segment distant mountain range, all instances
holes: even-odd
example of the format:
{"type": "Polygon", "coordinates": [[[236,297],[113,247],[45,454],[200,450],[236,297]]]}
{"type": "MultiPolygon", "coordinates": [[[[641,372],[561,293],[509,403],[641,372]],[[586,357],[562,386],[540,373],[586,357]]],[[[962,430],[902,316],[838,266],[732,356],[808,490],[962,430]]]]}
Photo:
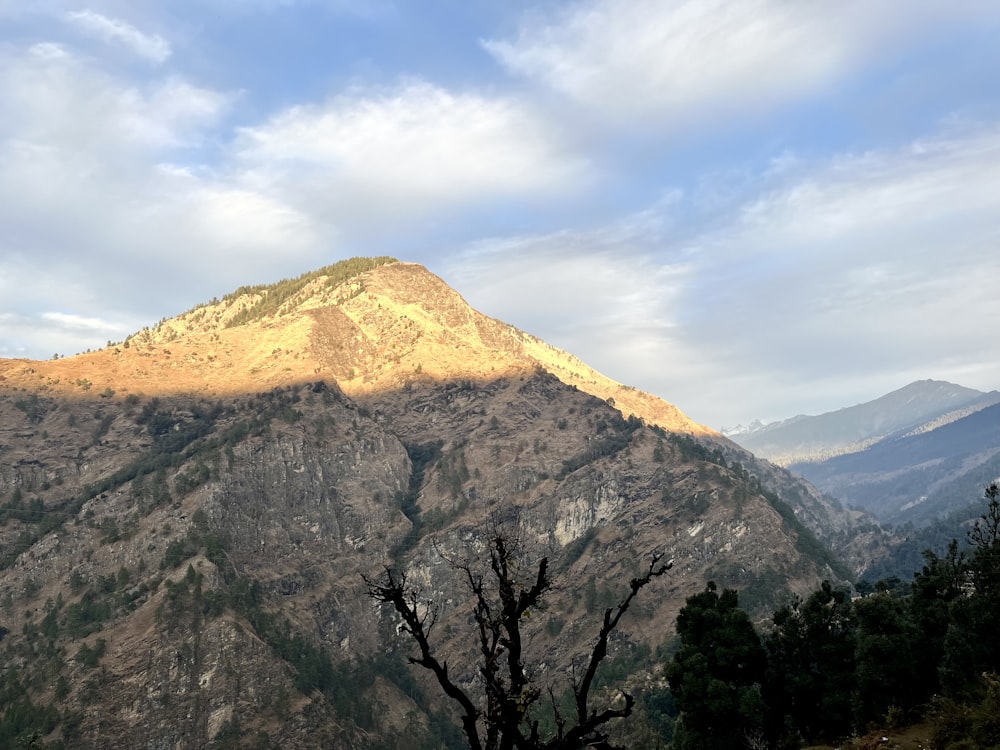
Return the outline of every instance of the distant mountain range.
{"type": "Polygon", "coordinates": [[[949,514],[979,497],[985,484],[1000,476],[1000,391],[986,393],[939,380],[917,381],[872,401],[816,416],[802,416],[766,425],[758,423],[741,432],[730,433],[730,438],[757,455],[785,466],[843,502],[869,511],[885,522],[924,525],[949,514]]]}

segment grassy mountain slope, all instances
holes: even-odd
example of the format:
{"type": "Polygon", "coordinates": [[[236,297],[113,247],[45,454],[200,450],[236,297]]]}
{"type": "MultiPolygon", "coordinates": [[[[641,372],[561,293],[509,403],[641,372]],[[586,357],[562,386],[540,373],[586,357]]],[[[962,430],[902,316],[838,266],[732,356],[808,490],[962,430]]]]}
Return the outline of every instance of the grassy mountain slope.
{"type": "Polygon", "coordinates": [[[197,393],[230,394],[243,393],[293,382],[332,379],[351,397],[398,389],[411,381],[465,378],[482,381],[543,367],[567,383],[603,399],[612,398],[625,414],[633,413],[668,430],[713,434],[666,401],[610,380],[571,355],[509,325],[472,310],[457,293],[421,266],[378,259],[368,263],[351,261],[269,286],[247,287],[134,335],[123,343],[104,350],[57,361],[0,360],[0,384],[80,394],[90,390],[148,394],[197,393]]]}

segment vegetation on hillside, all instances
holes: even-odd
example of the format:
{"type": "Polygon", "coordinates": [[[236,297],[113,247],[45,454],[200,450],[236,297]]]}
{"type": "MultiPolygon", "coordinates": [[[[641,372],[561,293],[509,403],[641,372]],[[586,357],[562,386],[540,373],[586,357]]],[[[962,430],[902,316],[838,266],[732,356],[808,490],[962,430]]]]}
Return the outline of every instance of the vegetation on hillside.
{"type": "Polygon", "coordinates": [[[398,262],[395,258],[384,256],[372,258],[355,257],[305,273],[293,279],[285,279],[275,283],[249,286],[243,286],[231,293],[224,296],[223,302],[232,302],[246,295],[260,297],[257,301],[234,316],[228,323],[228,328],[245,324],[275,313],[286,302],[310,283],[322,277],[326,277],[325,287],[332,289],[361,274],[381,266],[398,262]]]}
{"type": "Polygon", "coordinates": [[[870,728],[926,718],[932,722],[934,749],[1000,748],[1000,644],[994,631],[1000,616],[1000,487],[995,483],[986,488],[987,509],[970,532],[971,551],[966,555],[954,541],[943,558],[927,551],[926,562],[909,587],[881,584],[857,599],[827,583],[804,600],[797,599],[774,612],[769,627],[759,634],[739,607],[735,590],[718,591],[711,581],[702,593],[689,598],[676,623],[681,645],[666,669],[670,687],[680,713],[674,736],[674,748],[800,747],[803,741],[835,741],[870,728]]]}

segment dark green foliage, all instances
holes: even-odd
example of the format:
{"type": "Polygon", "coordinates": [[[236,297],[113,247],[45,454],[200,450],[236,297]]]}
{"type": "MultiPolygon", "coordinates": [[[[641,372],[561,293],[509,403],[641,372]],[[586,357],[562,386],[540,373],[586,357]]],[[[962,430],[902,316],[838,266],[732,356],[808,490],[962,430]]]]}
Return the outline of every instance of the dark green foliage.
{"type": "Polygon", "coordinates": [[[306,273],[294,279],[286,279],[271,285],[243,286],[222,299],[226,302],[232,301],[244,295],[259,295],[260,299],[231,318],[226,327],[239,326],[275,313],[286,302],[303,289],[306,285],[322,276],[327,276],[326,287],[332,289],[356,276],[380,266],[398,262],[395,258],[387,257],[353,258],[306,273]]]}
{"type": "Polygon", "coordinates": [[[632,414],[628,419],[624,419],[617,413],[608,421],[600,420],[597,425],[597,437],[591,439],[584,450],[576,455],[563,461],[563,465],[556,478],[561,479],[600,458],[615,455],[628,446],[634,433],[643,425],[641,421],[632,414]]]}
{"type": "Polygon", "coordinates": [[[974,552],[969,566],[971,581],[978,593],[991,597],[1000,594],[1000,485],[992,483],[985,490],[984,497],[987,502],[987,510],[976,522],[969,534],[970,540],[974,546],[974,552]]]}
{"type": "Polygon", "coordinates": [[[79,593],[87,586],[87,581],[78,569],[74,569],[70,576],[69,580],[70,590],[75,594],[79,593]]]}
{"type": "Polygon", "coordinates": [[[113,543],[121,539],[121,533],[116,520],[112,517],[108,516],[103,519],[100,526],[101,532],[101,544],[108,544],[113,543]]]}
{"type": "Polygon", "coordinates": [[[14,406],[25,414],[28,420],[32,424],[37,424],[41,423],[46,415],[53,407],[53,403],[48,400],[40,398],[36,393],[31,395],[14,401],[14,406]]]}
{"type": "Polygon", "coordinates": [[[39,738],[48,734],[59,724],[60,716],[58,710],[51,704],[44,706],[34,704],[26,694],[10,702],[4,701],[6,708],[0,720],[0,747],[8,748],[42,746],[38,744],[29,744],[32,738],[39,738]]]}
{"type": "Polygon", "coordinates": [[[5,525],[7,521],[12,519],[31,524],[41,524],[45,518],[45,507],[43,501],[36,497],[25,503],[19,487],[13,494],[11,498],[0,506],[0,526],[5,525]]]}
{"type": "Polygon", "coordinates": [[[679,433],[667,433],[661,430],[657,434],[668,439],[679,451],[682,458],[688,461],[702,461],[715,464],[724,467],[728,466],[727,462],[722,451],[717,448],[709,448],[691,436],[679,433]]]}
{"type": "Polygon", "coordinates": [[[638,643],[623,639],[617,646],[615,650],[602,664],[594,681],[594,688],[599,690],[603,689],[614,690],[616,686],[626,684],[629,677],[642,669],[652,661],[652,651],[646,644],[638,643]]]}
{"type": "Polygon", "coordinates": [[[213,430],[215,421],[223,411],[221,405],[207,410],[196,404],[189,404],[191,417],[183,420],[159,410],[159,401],[155,399],[146,404],[137,422],[145,424],[155,440],[148,451],[128,465],[96,483],[85,488],[79,496],[65,500],[46,510],[39,521],[35,530],[29,533],[0,559],[0,568],[9,567],[22,552],[51,531],[57,528],[68,518],[75,517],[88,499],[109,491],[141,476],[180,465],[199,449],[207,446],[190,446],[213,430]],[[196,449],[186,451],[189,446],[196,449]]]}
{"type": "Polygon", "coordinates": [[[199,460],[185,471],[179,473],[174,480],[174,486],[178,497],[183,497],[210,479],[211,475],[209,468],[206,464],[199,460]]]}
{"type": "MultiPolygon", "coordinates": [[[[759,480],[748,472],[742,464],[735,462],[730,466],[720,448],[708,447],[689,435],[667,433],[653,429],[659,436],[669,440],[680,453],[682,458],[688,461],[699,461],[716,465],[725,471],[719,477],[728,476],[734,499],[738,504],[751,492],[761,495],[781,517],[785,526],[794,533],[796,547],[806,559],[830,569],[842,580],[850,580],[854,577],[844,564],[799,520],[791,506],[776,494],[761,486],[759,480]]],[[[689,498],[692,512],[701,513],[707,508],[707,502],[702,498],[689,498]]]]}
{"type": "Polygon", "coordinates": [[[786,526],[795,532],[796,546],[806,559],[813,560],[826,566],[843,580],[851,580],[853,577],[845,565],[833,555],[831,551],[817,539],[815,535],[799,521],[791,507],[775,494],[762,488],[760,491],[774,510],[778,512],[786,526]]]}
{"type": "Polygon", "coordinates": [[[653,453],[652,458],[655,463],[663,463],[665,459],[664,443],[662,438],[658,438],[653,453]]]}
{"type": "Polygon", "coordinates": [[[739,746],[749,740],[783,748],[798,747],[802,741],[835,741],[855,732],[865,732],[872,724],[913,720],[929,705],[941,748],[985,748],[998,746],[1000,691],[1000,642],[995,633],[1000,616],[1000,488],[991,484],[986,491],[987,509],[969,535],[972,551],[965,555],[954,540],[944,558],[927,551],[925,564],[909,586],[898,579],[863,588],[867,595],[852,602],[846,590],[837,590],[827,581],[804,601],[797,600],[776,610],[763,640],[767,666],[758,693],[719,664],[728,659],[742,670],[758,662],[751,655],[733,659],[733,653],[752,653],[747,621],[729,631],[727,618],[737,607],[735,591],[718,595],[711,583],[703,593],[689,599],[677,622],[681,646],[666,671],[681,714],[674,747],[707,747],[739,746]],[[723,726],[722,716],[729,716],[731,725],[723,726]],[[754,734],[763,725],[764,735],[754,734]]]}
{"type": "Polygon", "coordinates": [[[420,538],[423,524],[421,513],[418,503],[427,467],[440,459],[443,444],[440,440],[429,443],[407,445],[406,449],[411,462],[411,472],[406,493],[400,493],[397,498],[401,510],[411,523],[410,530],[394,551],[393,556],[397,557],[412,548],[420,538]]]}
{"type": "MultiPolygon", "coordinates": [[[[445,738],[456,736],[457,729],[437,711],[431,709],[405,664],[397,657],[380,655],[347,663],[335,663],[323,649],[301,633],[292,632],[290,624],[264,609],[264,591],[259,582],[245,578],[237,578],[229,586],[226,601],[229,606],[247,619],[259,637],[295,671],[295,688],[305,694],[320,692],[330,701],[339,716],[353,721],[362,728],[369,729],[374,725],[373,705],[369,699],[357,689],[359,685],[371,685],[377,675],[390,680],[405,694],[421,703],[432,717],[432,737],[445,738]]],[[[462,747],[449,740],[447,747],[462,747]]]]}
{"type": "Polygon", "coordinates": [[[431,672],[450,704],[459,711],[462,731],[470,748],[549,748],[553,750],[570,750],[587,747],[610,748],[607,723],[631,717],[635,703],[634,697],[622,691],[622,707],[609,707],[601,711],[589,707],[599,668],[609,655],[609,646],[620,622],[641,590],[654,579],[668,573],[673,562],[659,564],[661,555],[654,555],[645,574],[630,579],[630,591],[616,606],[606,609],[595,645],[585,659],[583,670],[571,684],[572,704],[562,709],[555,705],[555,694],[551,687],[553,726],[542,729],[539,713],[542,691],[534,682],[536,669],[525,661],[522,625],[531,612],[544,610],[544,596],[552,587],[547,558],[540,559],[534,573],[526,576],[520,537],[495,521],[490,526],[488,572],[481,572],[468,563],[453,563],[453,568],[462,576],[474,601],[470,618],[478,650],[474,669],[479,678],[470,684],[464,680],[456,682],[448,664],[437,659],[430,637],[434,624],[417,592],[407,584],[406,575],[386,566],[379,579],[364,578],[370,599],[391,606],[402,621],[401,631],[408,635],[419,656],[409,656],[409,662],[431,672]]]}
{"type": "Polygon", "coordinates": [[[160,563],[160,569],[172,569],[178,567],[185,560],[194,556],[199,552],[199,548],[195,541],[189,536],[186,536],[170,542],[160,563]]]}
{"type": "MultiPolygon", "coordinates": [[[[773,568],[766,568],[755,575],[750,575],[747,583],[739,588],[740,599],[742,608],[755,617],[762,616],[773,611],[778,604],[787,600],[787,593],[789,585],[789,576],[773,568]]],[[[747,578],[746,574],[740,569],[741,578],[747,578]]]]}
{"type": "Polygon", "coordinates": [[[76,657],[76,661],[80,663],[85,669],[90,669],[96,666],[106,651],[106,641],[102,638],[98,638],[93,648],[85,643],[79,647],[76,657]]]}
{"type": "Polygon", "coordinates": [[[577,538],[566,545],[558,562],[559,565],[562,570],[567,570],[580,558],[597,535],[598,527],[592,526],[577,538]]]}
{"type": "Polygon", "coordinates": [[[952,541],[944,558],[940,558],[929,550],[925,552],[926,565],[913,576],[908,602],[909,614],[914,630],[914,652],[921,654],[921,658],[914,661],[915,683],[920,686],[924,698],[936,694],[940,687],[940,669],[944,654],[944,645],[952,619],[951,610],[955,603],[963,594],[966,560],[965,555],[959,551],[957,539],[952,541]]]}
{"type": "Polygon", "coordinates": [[[1000,619],[1000,486],[994,483],[986,488],[987,510],[968,535],[973,547],[962,569],[964,573],[963,594],[952,601],[949,607],[949,623],[944,642],[941,670],[941,680],[944,688],[954,694],[975,695],[978,689],[978,676],[984,672],[1000,674],[1000,641],[997,637],[996,627],[1000,619]]]}
{"type": "Polygon", "coordinates": [[[182,628],[196,634],[200,632],[204,620],[220,616],[225,610],[227,597],[224,592],[204,590],[204,575],[196,571],[189,563],[184,577],[175,582],[169,580],[165,581],[166,597],[157,614],[158,618],[170,628],[182,628]]]}
{"type": "Polygon", "coordinates": [[[833,588],[829,581],[824,581],[821,587],[804,601],[798,600],[777,610],[772,619],[774,628],[763,638],[769,666],[764,693],[768,708],[768,735],[774,740],[786,740],[798,737],[835,739],[849,734],[852,728],[852,695],[854,687],[855,647],[855,624],[850,597],[847,591],[833,588]]]}
{"type": "Polygon", "coordinates": [[[933,728],[932,747],[953,750],[975,750],[1000,747],[1000,676],[993,674],[983,674],[977,683],[975,692],[983,697],[966,705],[948,697],[938,696],[932,701],[930,713],[933,728]]]}
{"type": "Polygon", "coordinates": [[[452,499],[457,499],[462,495],[463,486],[471,477],[466,461],[464,448],[457,446],[452,450],[441,456],[439,464],[440,480],[444,488],[448,490],[452,499]]]}
{"type": "Polygon", "coordinates": [[[204,551],[206,558],[216,565],[224,575],[230,573],[226,565],[224,543],[223,539],[209,528],[206,515],[200,508],[192,517],[192,525],[185,536],[170,542],[159,566],[161,570],[177,568],[182,562],[204,551]]]}
{"type": "MultiPolygon", "coordinates": [[[[642,694],[641,699],[647,723],[654,735],[665,743],[670,743],[673,738],[676,717],[679,712],[674,696],[669,689],[654,689],[642,694]]],[[[669,747],[669,744],[662,744],[658,742],[655,747],[669,747]]]]}
{"type": "Polygon", "coordinates": [[[857,624],[855,662],[855,725],[862,728],[867,722],[883,718],[891,707],[906,712],[916,706],[922,696],[916,681],[915,661],[912,657],[917,640],[915,628],[907,615],[906,602],[886,592],[879,592],[857,601],[854,610],[857,624]]]}
{"type": "Polygon", "coordinates": [[[65,629],[72,638],[82,638],[101,629],[103,623],[111,617],[112,611],[111,603],[92,590],[84,594],[80,601],[66,607],[65,629]]]}
{"type": "Polygon", "coordinates": [[[727,589],[719,594],[714,583],[709,582],[704,592],[688,598],[677,619],[677,630],[682,646],[667,667],[666,674],[681,713],[674,737],[674,747],[680,750],[726,750],[743,746],[749,737],[756,736],[763,728],[763,706],[761,691],[765,667],[765,655],[759,639],[746,613],[739,608],[737,591],[727,589]]]}
{"type": "Polygon", "coordinates": [[[114,413],[106,413],[99,412],[95,416],[98,422],[98,426],[94,430],[92,437],[95,445],[99,439],[108,433],[112,424],[113,424],[115,417],[114,413]]]}

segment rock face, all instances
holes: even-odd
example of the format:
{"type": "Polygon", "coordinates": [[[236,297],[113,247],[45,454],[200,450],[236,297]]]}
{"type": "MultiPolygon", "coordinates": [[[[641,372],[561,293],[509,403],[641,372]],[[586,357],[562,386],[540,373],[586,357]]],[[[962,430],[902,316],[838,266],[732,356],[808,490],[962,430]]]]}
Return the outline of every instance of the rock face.
{"type": "Polygon", "coordinates": [[[608,380],[571,356],[469,308],[456,293],[420,266],[379,259],[332,267],[269,287],[245,289],[95,353],[50,362],[0,361],[0,649],[7,667],[0,690],[0,743],[35,730],[43,740],[76,748],[326,747],[453,747],[455,731],[444,702],[403,662],[410,644],[397,633],[397,620],[365,597],[363,580],[389,565],[407,572],[435,612],[439,650],[471,685],[468,596],[454,563],[475,565],[489,524],[503,524],[520,538],[528,564],[547,555],[561,582],[530,623],[528,640],[540,683],[564,690],[572,664],[593,643],[602,610],[622,597],[629,579],[658,551],[675,560],[671,575],[646,589],[610,653],[639,690],[658,674],[649,653],[673,635],[673,619],[686,598],[710,580],[741,589],[744,605],[761,611],[779,596],[848,574],[816,537],[849,550],[860,522],[810,487],[688,419],[673,405],[608,380]]]}

